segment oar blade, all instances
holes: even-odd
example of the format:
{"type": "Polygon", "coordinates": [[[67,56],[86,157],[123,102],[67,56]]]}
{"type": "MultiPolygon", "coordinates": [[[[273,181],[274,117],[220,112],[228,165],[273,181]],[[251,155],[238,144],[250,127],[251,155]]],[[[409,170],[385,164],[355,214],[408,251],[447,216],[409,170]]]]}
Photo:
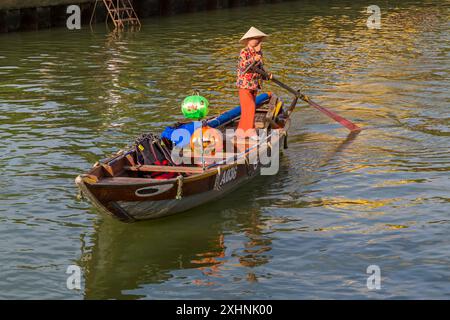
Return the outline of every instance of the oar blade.
{"type": "Polygon", "coordinates": [[[358,132],[362,130],[362,129],[350,121],[327,109],[310,100],[309,98],[306,102],[328,116],[348,129],[352,132],[358,132]]]}
{"type": "Polygon", "coordinates": [[[285,89],[317,109],[345,127],[351,131],[355,133],[361,131],[362,129],[350,121],[325,108],[310,100],[307,96],[292,88],[280,81],[266,72],[252,65],[252,69],[256,72],[262,75],[267,79],[270,79],[279,86],[285,89]]]}

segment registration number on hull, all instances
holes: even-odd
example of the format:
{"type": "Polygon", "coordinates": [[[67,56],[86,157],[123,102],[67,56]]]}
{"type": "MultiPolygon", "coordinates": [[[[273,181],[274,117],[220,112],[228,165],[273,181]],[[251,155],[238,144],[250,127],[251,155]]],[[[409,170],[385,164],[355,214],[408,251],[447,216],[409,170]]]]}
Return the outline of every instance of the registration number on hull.
{"type": "Polygon", "coordinates": [[[237,177],[237,166],[235,166],[233,167],[228,169],[224,171],[220,180],[219,186],[222,186],[236,179],[237,177]]]}

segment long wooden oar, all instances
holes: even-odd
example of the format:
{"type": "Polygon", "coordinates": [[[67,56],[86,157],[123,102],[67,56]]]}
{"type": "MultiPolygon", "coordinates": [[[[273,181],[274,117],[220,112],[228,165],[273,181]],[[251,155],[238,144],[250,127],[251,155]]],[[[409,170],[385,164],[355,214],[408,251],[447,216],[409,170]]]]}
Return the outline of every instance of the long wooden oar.
{"type": "Polygon", "coordinates": [[[328,116],[348,129],[352,132],[358,132],[362,129],[350,121],[327,109],[319,105],[313,101],[307,96],[283,83],[274,77],[270,77],[270,75],[262,69],[258,67],[254,64],[247,68],[262,75],[264,78],[269,79],[275,83],[279,86],[285,89],[293,94],[297,97],[309,104],[311,106],[317,109],[328,116]]]}

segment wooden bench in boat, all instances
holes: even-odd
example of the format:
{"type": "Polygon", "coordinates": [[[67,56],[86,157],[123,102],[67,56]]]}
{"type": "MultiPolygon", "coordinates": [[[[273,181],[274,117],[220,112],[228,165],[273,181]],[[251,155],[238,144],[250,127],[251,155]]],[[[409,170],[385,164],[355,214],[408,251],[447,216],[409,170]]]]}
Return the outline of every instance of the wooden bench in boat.
{"type": "Polygon", "coordinates": [[[184,166],[168,166],[148,165],[137,165],[133,166],[125,166],[124,169],[129,171],[144,172],[161,172],[168,173],[166,172],[185,173],[203,173],[204,171],[202,167],[198,167],[192,166],[193,167],[184,166]]]}

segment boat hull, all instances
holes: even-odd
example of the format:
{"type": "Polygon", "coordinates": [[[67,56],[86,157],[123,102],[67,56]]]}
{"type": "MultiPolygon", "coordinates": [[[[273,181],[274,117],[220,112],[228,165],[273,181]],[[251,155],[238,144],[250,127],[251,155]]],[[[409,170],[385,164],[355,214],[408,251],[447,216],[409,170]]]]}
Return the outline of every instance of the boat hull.
{"type": "Polygon", "coordinates": [[[243,178],[222,189],[218,190],[213,189],[206,192],[185,197],[181,199],[176,199],[153,201],[118,201],[117,204],[136,220],[143,220],[160,218],[183,212],[196,207],[218,199],[226,195],[246,183],[250,179],[253,177],[243,178]]]}
{"type": "MultiPolygon", "coordinates": [[[[267,166],[260,163],[267,163],[271,169],[263,174],[276,174],[278,170],[273,171],[274,158],[278,162],[281,150],[281,141],[286,148],[287,132],[290,126],[290,115],[297,101],[296,97],[287,110],[282,111],[282,102],[273,94],[266,94],[264,104],[258,109],[255,118],[255,127],[265,130],[265,135],[258,140],[233,138],[224,140],[223,150],[228,150],[228,142],[234,145],[233,151],[229,153],[219,151],[220,155],[214,154],[213,159],[201,156],[203,168],[190,162],[180,166],[176,165],[172,166],[151,165],[157,161],[143,163],[137,158],[138,151],[132,149],[125,152],[120,152],[112,157],[94,165],[88,172],[77,177],[76,182],[82,192],[98,210],[124,222],[129,222],[159,218],[182,212],[215,200],[238,188],[261,173],[267,166]],[[158,173],[164,173],[164,178],[160,179],[158,173]]],[[[226,122],[222,122],[218,127],[226,137],[225,130],[229,128],[234,129],[237,125],[236,118],[226,122]]],[[[222,114],[214,119],[222,119],[222,114]]],[[[191,159],[197,159],[194,153],[191,159]]],[[[144,147],[139,145],[143,151],[144,147]]]]}

